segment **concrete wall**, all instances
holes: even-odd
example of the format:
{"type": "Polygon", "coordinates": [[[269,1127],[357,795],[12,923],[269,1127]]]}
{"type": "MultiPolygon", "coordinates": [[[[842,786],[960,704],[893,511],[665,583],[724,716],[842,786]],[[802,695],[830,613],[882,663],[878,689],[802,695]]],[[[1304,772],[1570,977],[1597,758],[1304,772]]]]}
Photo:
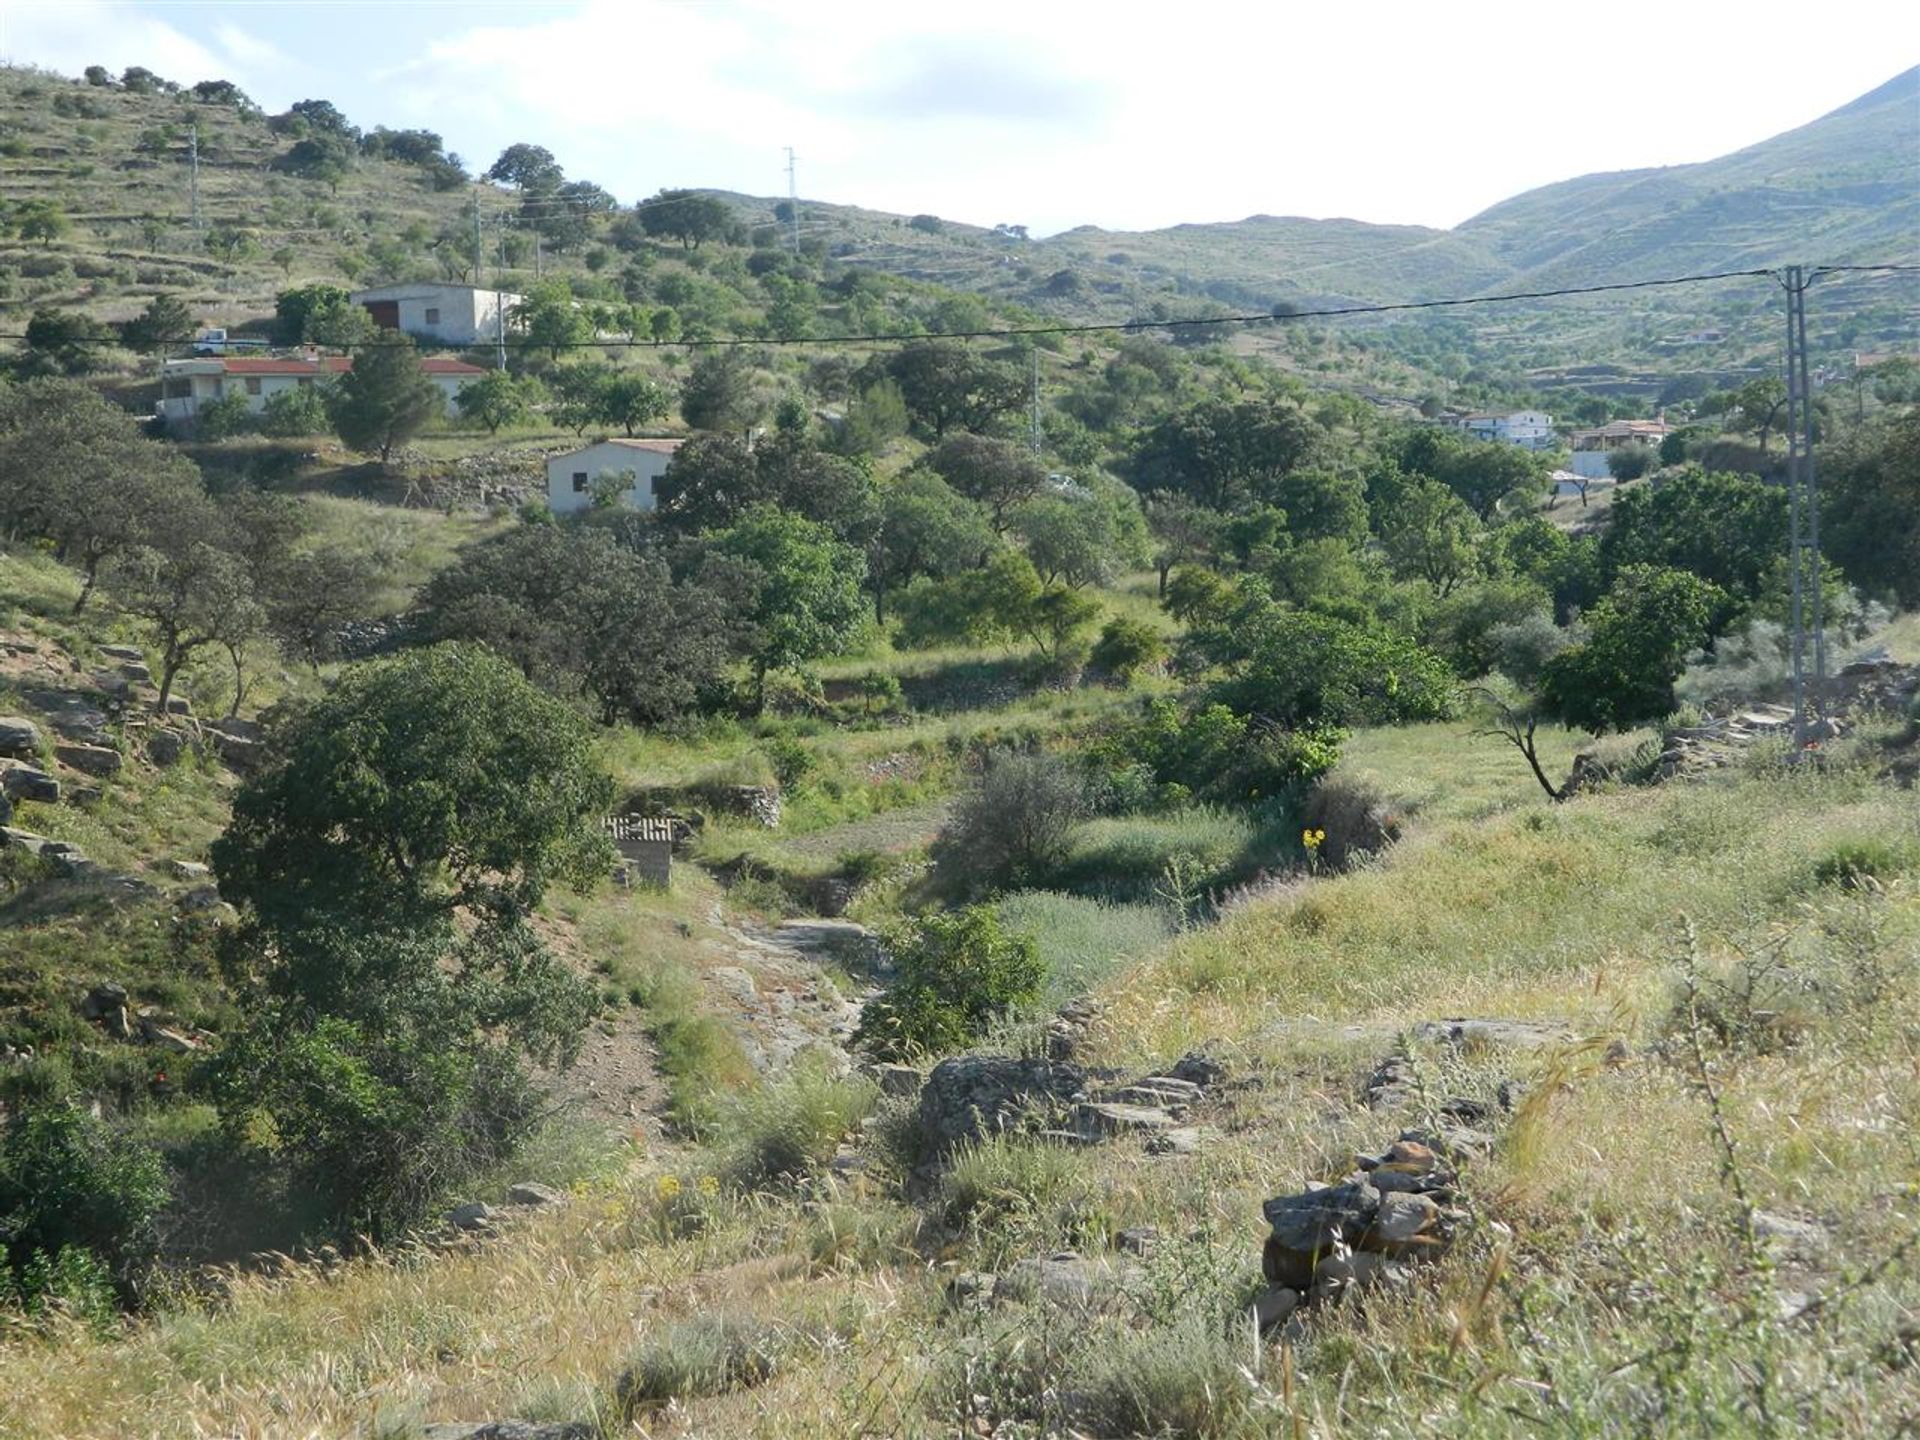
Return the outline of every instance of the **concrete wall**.
{"type": "Polygon", "coordinates": [[[629,865],[634,882],[666,889],[670,882],[672,844],[662,841],[616,840],[616,848],[629,865]]]}
{"type": "Polygon", "coordinates": [[[632,484],[620,495],[621,503],[636,510],[649,511],[656,507],[654,484],[672,460],[671,455],[605,442],[548,461],[548,507],[557,515],[590,509],[593,501],[592,488],[594,480],[604,472],[632,474],[632,484]],[[585,476],[585,489],[577,488],[579,476],[585,476]]]}

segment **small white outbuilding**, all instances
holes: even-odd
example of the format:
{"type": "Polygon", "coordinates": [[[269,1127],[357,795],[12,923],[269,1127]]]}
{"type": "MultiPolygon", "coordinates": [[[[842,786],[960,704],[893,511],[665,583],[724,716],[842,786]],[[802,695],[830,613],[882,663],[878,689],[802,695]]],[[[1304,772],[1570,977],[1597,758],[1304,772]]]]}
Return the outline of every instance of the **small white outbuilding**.
{"type": "Polygon", "coordinates": [[[603,476],[619,482],[613,493],[614,502],[636,510],[650,511],[656,508],[655,484],[683,442],[677,439],[602,438],[577,450],[550,458],[547,463],[548,507],[557,515],[589,509],[606,487],[603,476]]]}

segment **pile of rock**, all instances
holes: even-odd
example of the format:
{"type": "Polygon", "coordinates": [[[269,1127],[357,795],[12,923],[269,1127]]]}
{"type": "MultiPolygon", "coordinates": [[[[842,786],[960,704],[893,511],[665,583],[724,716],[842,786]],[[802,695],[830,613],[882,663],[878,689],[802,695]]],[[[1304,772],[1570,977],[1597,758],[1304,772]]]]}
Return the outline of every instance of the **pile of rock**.
{"type": "Polygon", "coordinates": [[[1441,1136],[1409,1130],[1378,1156],[1356,1156],[1356,1170],[1337,1184],[1310,1184],[1299,1193],[1270,1198],[1262,1209],[1271,1230],[1263,1248],[1262,1267],[1270,1288],[1255,1301],[1254,1316],[1263,1329],[1285,1322],[1300,1306],[1327,1303],[1378,1284],[1406,1282],[1410,1266],[1440,1258],[1470,1223],[1471,1213],[1458,1202],[1456,1153],[1441,1136]]]}
{"type": "Polygon", "coordinates": [[[82,1017],[98,1025],[109,1037],[163,1049],[176,1054],[189,1054],[203,1050],[213,1038],[207,1032],[196,1030],[153,1005],[131,1007],[126,987],[114,982],[102,982],[91,987],[78,1006],[82,1017]]]}

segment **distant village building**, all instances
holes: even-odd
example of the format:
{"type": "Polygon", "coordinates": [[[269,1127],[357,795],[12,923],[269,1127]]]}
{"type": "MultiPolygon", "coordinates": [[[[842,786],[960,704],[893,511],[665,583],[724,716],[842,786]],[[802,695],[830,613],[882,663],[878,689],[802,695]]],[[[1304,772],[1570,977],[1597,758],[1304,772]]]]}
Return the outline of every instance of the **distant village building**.
{"type": "Polygon", "coordinates": [[[469,346],[493,343],[523,296],[458,284],[429,282],[388,286],[350,293],[350,301],[365,308],[377,327],[398,330],[416,338],[450,346],[469,346]]]}
{"type": "MultiPolygon", "coordinates": [[[[282,391],[306,387],[345,374],[352,366],[352,357],[311,355],[280,357],[201,357],[165,361],[162,368],[161,393],[155,412],[170,426],[190,425],[206,403],[235,393],[245,397],[249,414],[260,414],[271,396],[282,391]]],[[[486,373],[482,368],[448,357],[424,357],[421,365],[450,404],[462,386],[486,373]]]]}
{"type": "Polygon", "coordinates": [[[606,822],[607,832],[625,863],[627,881],[665,888],[670,884],[672,848],[681,833],[681,822],[669,818],[632,815],[610,816],[606,822]]]}
{"type": "Polygon", "coordinates": [[[1637,444],[1655,447],[1675,428],[1662,419],[1649,420],[1619,420],[1600,427],[1575,432],[1571,440],[1572,474],[1585,479],[1600,479],[1610,476],[1606,457],[1614,450],[1637,444]]]}
{"type": "Polygon", "coordinates": [[[593,507],[605,475],[612,482],[618,482],[610,501],[636,510],[650,511],[656,508],[655,484],[683,442],[677,439],[604,438],[572,452],[550,458],[547,463],[548,506],[556,515],[576,512],[593,507]]]}
{"type": "Polygon", "coordinates": [[[1527,450],[1542,451],[1558,448],[1559,443],[1551,416],[1544,412],[1527,410],[1515,412],[1477,412],[1468,414],[1455,421],[1458,427],[1477,440],[1514,445],[1527,450]]]}

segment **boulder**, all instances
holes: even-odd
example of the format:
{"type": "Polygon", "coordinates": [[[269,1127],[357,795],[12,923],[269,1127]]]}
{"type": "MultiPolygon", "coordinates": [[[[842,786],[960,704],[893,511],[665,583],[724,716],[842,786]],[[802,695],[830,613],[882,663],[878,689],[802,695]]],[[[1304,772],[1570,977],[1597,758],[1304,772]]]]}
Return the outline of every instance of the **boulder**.
{"type": "Polygon", "coordinates": [[[0,757],[6,757],[29,760],[36,758],[41,741],[41,733],[36,725],[23,717],[13,716],[0,716],[0,757]]]}
{"type": "Polygon", "coordinates": [[[492,1229],[495,1211],[483,1202],[465,1202],[451,1208],[447,1214],[447,1223],[457,1229],[470,1233],[492,1229]]]}
{"type": "Polygon", "coordinates": [[[206,863],[174,859],[166,862],[165,869],[170,876],[177,879],[191,881],[209,880],[211,876],[211,869],[206,863]]]}
{"type": "Polygon", "coordinates": [[[1374,1224],[1382,1198],[1379,1191],[1366,1181],[1352,1181],[1267,1200],[1262,1210],[1272,1230],[1263,1251],[1263,1272],[1271,1283],[1305,1290],[1314,1282],[1316,1265],[1325,1257],[1356,1248],[1374,1224]]]}
{"type": "Polygon", "coordinates": [[[61,784],[56,778],[37,766],[13,759],[0,760],[0,793],[15,801],[30,801],[40,803],[57,803],[61,798],[61,784]]]}
{"type": "Polygon", "coordinates": [[[1213,1086],[1225,1079],[1228,1073],[1225,1063],[1203,1050],[1195,1050],[1186,1053],[1168,1069],[1167,1075],[1172,1078],[1186,1081],[1203,1089],[1213,1086]]]}
{"type": "Polygon", "coordinates": [[[140,661],[124,661],[117,668],[117,673],[125,682],[143,686],[153,685],[153,676],[148,665],[140,661]]]}
{"type": "Polygon", "coordinates": [[[545,1207],[561,1203],[565,1197],[561,1191],[537,1182],[520,1182],[511,1186],[507,1193],[508,1204],[532,1207],[545,1207]]]}
{"type": "Polygon", "coordinates": [[[87,774],[104,777],[118,774],[124,761],[118,749],[102,745],[73,742],[55,745],[55,754],[60,763],[87,774]]]}
{"type": "Polygon", "coordinates": [[[1129,1271],[1105,1260],[1085,1258],[1072,1251],[1062,1251],[1018,1262],[997,1277],[992,1291],[995,1302],[1043,1300],[1056,1305],[1079,1309],[1091,1308],[1107,1297],[1117,1294],[1129,1271]]]}
{"type": "Polygon", "coordinates": [[[161,727],[153,727],[146,730],[143,741],[143,748],[149,761],[157,766],[168,767],[178,762],[187,749],[187,737],[177,730],[161,727]]]}
{"type": "Polygon", "coordinates": [[[1076,1125],[1085,1133],[1111,1136],[1135,1132],[1165,1131],[1174,1127],[1174,1118],[1164,1109],[1152,1106],[1110,1102],[1080,1103],[1075,1110],[1076,1125]]]}
{"type": "Polygon", "coordinates": [[[99,646],[100,655],[116,661],[127,662],[142,662],[146,659],[144,650],[138,646],[118,644],[107,644],[99,646]]]}
{"type": "Polygon", "coordinates": [[[186,697],[178,695],[169,695],[165,708],[165,713],[176,716],[185,717],[191,717],[193,712],[191,703],[186,697]]]}
{"type": "Polygon", "coordinates": [[[920,1092],[918,1118],[921,1131],[936,1148],[944,1150],[969,1140],[1019,1127],[1033,1117],[1060,1111],[1085,1089],[1085,1072],[1073,1065],[1040,1058],[990,1055],[960,1055],[940,1062],[928,1076],[920,1092]]]}
{"type": "Polygon", "coordinates": [[[1285,1323],[1300,1305],[1303,1296],[1299,1290],[1280,1286],[1272,1286],[1258,1294],[1249,1308],[1249,1314],[1259,1329],[1264,1332],[1285,1323]]]}
{"type": "Polygon", "coordinates": [[[1145,1148],[1149,1155],[1160,1156],[1196,1154],[1201,1147],[1201,1131],[1192,1127],[1179,1127],[1155,1132],[1148,1137],[1145,1148]]]}
{"type": "Polygon", "coordinates": [[[1159,1229],[1150,1225],[1119,1230],[1114,1238],[1114,1247],[1122,1252],[1144,1257],[1152,1253],[1161,1244],[1163,1237],[1159,1229]]]}
{"type": "Polygon", "coordinates": [[[263,749],[260,740],[236,731],[223,722],[220,726],[209,726],[203,731],[219,760],[229,768],[239,773],[249,773],[259,765],[263,749]]]}
{"type": "Polygon", "coordinates": [[[202,884],[184,891],[178,897],[176,902],[182,913],[197,913],[215,910],[224,903],[215,884],[202,884]]]}
{"type": "Polygon", "coordinates": [[[889,1096],[909,1098],[919,1094],[925,1082],[925,1074],[919,1069],[909,1065],[887,1062],[880,1062],[871,1066],[869,1071],[882,1093],[889,1096]]]}

